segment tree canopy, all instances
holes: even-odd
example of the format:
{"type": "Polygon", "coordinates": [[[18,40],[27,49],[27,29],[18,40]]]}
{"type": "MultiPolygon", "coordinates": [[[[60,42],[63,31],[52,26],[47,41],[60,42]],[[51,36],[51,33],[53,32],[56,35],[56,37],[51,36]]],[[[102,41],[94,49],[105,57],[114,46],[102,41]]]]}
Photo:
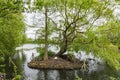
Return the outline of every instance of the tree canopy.
{"type": "Polygon", "coordinates": [[[0,55],[2,53],[11,53],[15,50],[16,46],[18,46],[21,42],[22,41],[25,29],[25,26],[23,21],[23,17],[21,13],[22,7],[23,9],[21,1],[19,0],[18,1],[14,0],[8,1],[10,0],[3,0],[1,1],[0,2],[1,6],[0,7],[0,12],[1,10],[0,17],[0,37],[1,35],[0,40],[0,45],[1,43],[0,49],[1,47],[0,51],[0,55]],[[4,51],[6,52],[3,52],[4,51]]]}
{"type": "MultiPolygon", "coordinates": [[[[17,46],[18,46],[24,41],[25,37],[25,26],[23,18],[24,20],[24,18],[22,14],[23,7],[22,4],[23,6],[22,0],[0,0],[0,72],[6,73],[7,74],[11,74],[13,77],[13,74],[16,72],[13,72],[16,70],[16,66],[14,65],[13,64],[11,69],[11,66],[9,65],[10,63],[8,62],[12,61],[12,56],[14,55],[16,51],[15,50],[17,46]],[[9,69],[12,71],[12,70],[14,71],[11,73],[10,71],[7,71],[7,69],[8,69],[9,69]],[[15,69],[14,70],[13,69],[13,66],[14,66],[15,69]]],[[[14,76],[16,76],[15,74],[14,76]]]]}

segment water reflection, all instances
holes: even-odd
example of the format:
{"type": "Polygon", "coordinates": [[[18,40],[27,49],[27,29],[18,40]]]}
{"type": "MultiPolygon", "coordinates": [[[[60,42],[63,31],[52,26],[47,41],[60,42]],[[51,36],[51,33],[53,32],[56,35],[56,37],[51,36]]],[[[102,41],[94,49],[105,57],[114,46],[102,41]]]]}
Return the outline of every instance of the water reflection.
{"type": "Polygon", "coordinates": [[[32,54],[34,53],[34,56],[38,56],[39,54],[36,49],[39,47],[39,46],[35,44],[36,45],[32,44],[26,44],[18,48],[18,53],[14,55],[14,59],[15,63],[16,64],[18,68],[18,72],[20,72],[24,71],[24,72],[20,74],[23,74],[23,76],[21,80],[78,80],[76,79],[78,75],[80,77],[84,80],[110,80],[109,77],[111,76],[115,77],[119,77],[120,75],[118,75],[117,71],[116,71],[112,68],[105,64],[93,64],[96,62],[92,61],[91,61],[89,65],[90,67],[89,66],[89,71],[87,72],[83,72],[80,70],[44,70],[32,69],[27,66],[27,64],[31,59],[32,54]]]}
{"type": "Polygon", "coordinates": [[[75,80],[76,79],[75,70],[39,70],[38,75],[37,73],[38,77],[37,80],[75,80]]]}
{"type": "MultiPolygon", "coordinates": [[[[26,61],[26,57],[24,53],[23,54],[23,50],[21,51],[16,51],[18,52],[14,55],[9,54],[11,55],[4,55],[5,62],[4,60],[5,67],[4,67],[1,69],[5,71],[2,71],[6,73],[6,79],[9,79],[10,80],[16,76],[18,72],[21,76],[23,71],[23,66],[25,63],[24,62],[26,61]]],[[[0,72],[1,72],[1,71],[0,70],[0,72]]]]}
{"type": "MultiPolygon", "coordinates": [[[[24,54],[24,56],[20,57],[21,60],[25,55],[25,59],[26,57],[25,61],[23,63],[19,63],[22,64],[23,71],[24,71],[23,75],[23,79],[28,80],[36,80],[37,78],[37,76],[38,70],[36,70],[28,68],[27,64],[30,60],[31,62],[31,57],[34,52],[34,56],[38,56],[39,55],[36,50],[36,48],[39,46],[35,44],[26,44],[22,46],[16,48],[17,50],[20,54],[15,54],[17,55],[21,56],[19,55],[24,54]]],[[[17,56],[16,59],[19,59],[17,58],[17,56]]],[[[19,62],[17,60],[16,61],[19,62]]]]}
{"type": "Polygon", "coordinates": [[[39,69],[38,76],[37,80],[61,80],[59,79],[59,75],[58,71],[54,70],[40,70],[39,69]]]}

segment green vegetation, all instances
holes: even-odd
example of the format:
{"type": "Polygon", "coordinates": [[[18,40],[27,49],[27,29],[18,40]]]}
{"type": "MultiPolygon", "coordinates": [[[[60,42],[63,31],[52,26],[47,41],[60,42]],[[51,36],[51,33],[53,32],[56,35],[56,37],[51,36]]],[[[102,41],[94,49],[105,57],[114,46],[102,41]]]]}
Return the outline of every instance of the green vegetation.
{"type": "MultiPolygon", "coordinates": [[[[36,50],[40,53],[38,57],[38,58],[41,57],[43,58],[44,56],[44,48],[39,48],[36,50]]],[[[54,52],[53,52],[49,50],[48,51],[48,56],[51,57],[55,55],[54,52]]]]}
{"type": "Polygon", "coordinates": [[[25,32],[24,34],[25,29],[25,25],[23,20],[24,18],[22,14],[23,8],[23,4],[22,0],[0,0],[0,72],[7,74],[11,74],[10,78],[11,77],[13,77],[17,75],[16,68],[17,68],[14,64],[14,62],[12,62],[12,57],[15,53],[15,48],[21,44],[22,43],[23,43],[26,37],[25,36],[25,32]],[[7,70],[10,70],[8,73],[7,70]],[[11,72],[12,70],[12,74],[11,72]]]}
{"type": "Polygon", "coordinates": [[[110,80],[120,80],[120,78],[118,78],[110,77],[110,80]]]}
{"type": "Polygon", "coordinates": [[[9,54],[7,55],[11,54],[10,55],[14,53],[16,47],[21,43],[22,43],[23,40],[24,42],[25,36],[24,32],[25,30],[25,26],[23,21],[23,17],[21,13],[21,7],[22,9],[21,5],[22,7],[21,1],[17,1],[13,0],[10,1],[6,0],[1,0],[0,3],[1,4],[2,4],[0,7],[0,12],[1,10],[0,17],[0,55],[9,54]]]}

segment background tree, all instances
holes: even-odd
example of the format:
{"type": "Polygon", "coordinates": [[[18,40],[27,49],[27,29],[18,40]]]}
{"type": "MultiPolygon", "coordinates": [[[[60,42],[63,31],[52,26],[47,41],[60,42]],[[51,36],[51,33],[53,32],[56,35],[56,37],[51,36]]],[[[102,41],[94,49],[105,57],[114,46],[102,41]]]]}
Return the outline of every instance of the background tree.
{"type": "MultiPolygon", "coordinates": [[[[21,6],[23,5],[21,1],[19,0],[20,1],[11,0],[13,1],[4,0],[0,1],[1,6],[0,7],[0,12],[1,10],[0,17],[0,35],[1,35],[0,39],[1,45],[3,45],[5,46],[0,48],[5,48],[0,50],[10,50],[8,51],[9,53],[14,51],[15,47],[19,45],[22,41],[24,32],[25,30],[25,26],[23,21],[23,17],[21,13],[23,7],[21,6]]],[[[1,54],[3,52],[1,51],[0,51],[1,54]]]]}
{"type": "Polygon", "coordinates": [[[1,10],[0,15],[0,65],[1,69],[0,67],[0,72],[5,72],[6,74],[10,74],[12,75],[11,77],[14,77],[15,75],[13,76],[12,73],[10,72],[14,72],[13,67],[14,66],[16,66],[12,64],[12,66],[9,65],[13,62],[9,62],[12,60],[12,57],[15,53],[15,48],[18,46],[24,41],[25,37],[25,32],[24,34],[25,29],[25,25],[23,20],[24,18],[22,14],[23,8],[23,1],[21,0],[0,0],[0,12],[1,10]],[[9,70],[9,72],[5,71],[8,70],[9,70]]]}
{"type": "Polygon", "coordinates": [[[117,23],[109,22],[107,23],[103,26],[99,26],[99,28],[97,30],[93,31],[86,32],[84,35],[77,35],[80,37],[76,39],[73,43],[72,45],[71,43],[71,47],[69,46],[71,48],[77,52],[81,50],[82,51],[86,51],[86,53],[90,53],[91,52],[97,57],[102,57],[100,58],[104,60],[102,61],[106,61],[108,65],[112,67],[112,68],[119,69],[120,67],[119,63],[120,57],[119,50],[118,46],[114,43],[113,42],[115,39],[116,41],[116,43],[120,41],[117,41],[115,37],[117,37],[116,34],[117,33],[119,33],[119,25],[114,25],[117,23]],[[73,44],[74,46],[74,47],[72,46],[73,44]],[[114,36],[114,40],[113,38],[114,36]]]}

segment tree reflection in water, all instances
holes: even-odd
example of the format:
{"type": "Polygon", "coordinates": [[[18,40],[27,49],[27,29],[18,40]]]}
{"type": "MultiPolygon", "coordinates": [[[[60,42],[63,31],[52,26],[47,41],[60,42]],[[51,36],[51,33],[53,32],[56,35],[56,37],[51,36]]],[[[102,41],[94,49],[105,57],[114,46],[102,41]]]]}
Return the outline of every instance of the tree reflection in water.
{"type": "Polygon", "coordinates": [[[40,70],[37,75],[38,75],[38,76],[37,80],[75,80],[76,76],[75,75],[75,70],[40,70]]]}

